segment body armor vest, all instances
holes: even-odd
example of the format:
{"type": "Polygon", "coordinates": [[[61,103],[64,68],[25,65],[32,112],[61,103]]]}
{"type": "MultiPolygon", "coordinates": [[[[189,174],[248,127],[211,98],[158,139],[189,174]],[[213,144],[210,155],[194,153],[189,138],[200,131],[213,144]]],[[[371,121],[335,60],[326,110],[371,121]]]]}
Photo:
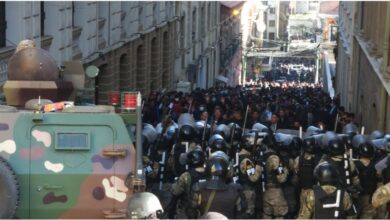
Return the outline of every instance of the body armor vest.
{"type": "MultiPolygon", "coordinates": [[[[251,185],[255,186],[257,184],[252,182],[248,179],[248,175],[251,175],[251,172],[256,172],[255,169],[255,167],[254,166],[251,170],[247,170],[246,173],[241,173],[240,169],[239,172],[239,183],[242,185],[251,185]]],[[[239,155],[239,166],[244,159],[248,159],[253,162],[250,155],[246,154],[247,155],[239,155]]],[[[256,165],[255,163],[252,164],[256,165]]]]}
{"type": "MultiPolygon", "coordinates": [[[[173,153],[174,161],[174,172],[176,176],[179,176],[186,171],[186,166],[181,164],[179,160],[182,153],[186,153],[186,146],[183,141],[183,144],[179,142],[180,143],[176,143],[174,147],[174,155],[173,153]]],[[[188,147],[190,144],[190,142],[188,142],[188,147]]]]}
{"type": "Polygon", "coordinates": [[[191,185],[192,187],[195,183],[202,182],[206,181],[207,177],[207,176],[205,172],[199,172],[194,169],[191,169],[188,171],[191,177],[191,185]]]}
{"type": "Polygon", "coordinates": [[[330,164],[334,167],[335,167],[339,175],[339,182],[343,188],[346,188],[352,184],[351,181],[351,174],[349,160],[347,160],[348,164],[348,168],[345,168],[345,164],[344,159],[340,161],[336,161],[328,157],[327,156],[326,161],[330,164]],[[349,172],[349,185],[347,179],[346,172],[349,172]]]}
{"type": "Polygon", "coordinates": [[[157,176],[158,181],[163,183],[170,182],[173,180],[173,176],[168,171],[168,162],[167,164],[169,153],[165,151],[161,151],[163,152],[157,152],[156,156],[154,161],[158,163],[159,164],[158,177],[157,176]]]}
{"type": "Polygon", "coordinates": [[[299,159],[299,174],[298,172],[299,181],[301,189],[311,189],[315,183],[315,178],[313,173],[316,165],[316,158],[314,157],[309,160],[305,159],[304,156],[305,155],[301,155],[299,159]]]}
{"type": "MultiPolygon", "coordinates": [[[[214,198],[211,202],[210,208],[209,208],[208,212],[216,212],[220,213],[224,215],[229,219],[235,219],[236,202],[239,197],[239,193],[237,189],[233,184],[229,184],[226,189],[215,190],[216,192],[214,198]]],[[[201,215],[205,214],[206,210],[205,210],[210,197],[213,190],[206,189],[207,181],[205,182],[199,183],[201,194],[201,202],[200,207],[201,215]]]]}
{"type": "Polygon", "coordinates": [[[363,195],[370,195],[374,193],[376,189],[377,185],[377,179],[376,170],[373,162],[371,160],[367,167],[363,165],[364,164],[360,161],[356,161],[355,164],[359,172],[359,176],[361,187],[362,185],[362,190],[360,193],[363,195]]]}
{"type": "Polygon", "coordinates": [[[314,212],[313,219],[330,219],[345,218],[345,214],[343,210],[342,210],[344,198],[344,191],[339,189],[336,189],[336,191],[332,193],[328,194],[319,186],[315,185],[313,188],[315,200],[315,208],[314,212]],[[338,190],[341,190],[340,191],[339,195],[337,195],[338,190]]]}

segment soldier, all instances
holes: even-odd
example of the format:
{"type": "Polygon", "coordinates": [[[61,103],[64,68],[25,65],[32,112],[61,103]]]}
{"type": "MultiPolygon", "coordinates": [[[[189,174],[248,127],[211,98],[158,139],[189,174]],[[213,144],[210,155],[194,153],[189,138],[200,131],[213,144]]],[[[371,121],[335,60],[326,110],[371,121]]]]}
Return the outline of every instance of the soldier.
{"type": "Polygon", "coordinates": [[[196,144],[194,140],[196,134],[195,129],[195,123],[194,119],[192,115],[187,113],[182,113],[178,120],[179,128],[178,139],[178,143],[174,144],[171,151],[169,160],[169,164],[175,175],[175,176],[179,176],[189,168],[180,162],[180,157],[184,154],[195,148],[196,144]]]}
{"type": "Polygon", "coordinates": [[[263,197],[263,218],[268,219],[273,217],[277,218],[281,218],[285,216],[288,212],[288,204],[283,193],[282,184],[286,182],[289,172],[286,165],[283,164],[283,162],[278,154],[278,150],[277,145],[271,135],[268,141],[264,156],[265,160],[266,186],[266,190],[263,197]]]}
{"type": "Polygon", "coordinates": [[[376,209],[372,206],[371,202],[371,198],[377,187],[378,182],[378,178],[376,170],[374,161],[372,161],[375,153],[373,144],[372,146],[368,141],[362,140],[363,142],[358,145],[358,151],[360,158],[355,164],[359,174],[360,184],[361,182],[362,190],[359,196],[359,202],[360,218],[367,219],[371,219],[375,218],[376,214],[376,209]]]}
{"type": "Polygon", "coordinates": [[[332,165],[327,162],[323,162],[316,166],[314,171],[314,175],[319,184],[314,186],[312,191],[311,189],[303,198],[303,200],[299,214],[298,219],[323,219],[346,218],[348,215],[348,210],[350,210],[352,206],[352,202],[350,196],[343,188],[338,186],[338,177],[337,170],[332,165]]]}
{"type": "Polygon", "coordinates": [[[161,204],[159,200],[154,194],[147,192],[139,192],[141,193],[136,193],[132,195],[128,202],[128,214],[131,220],[132,219],[157,219],[162,217],[164,212],[164,211],[161,204]]]}
{"type": "Polygon", "coordinates": [[[180,219],[189,218],[196,218],[196,215],[194,213],[190,213],[189,205],[188,203],[190,199],[191,191],[192,187],[195,183],[205,181],[206,177],[204,166],[205,156],[203,151],[199,148],[191,151],[187,153],[186,157],[186,162],[189,166],[189,170],[185,172],[180,176],[176,182],[172,184],[171,192],[173,196],[170,206],[168,210],[170,219],[175,217],[180,219]],[[177,206],[176,201],[181,197],[177,206]],[[176,209],[176,216],[173,215],[176,209]]]}
{"type": "Polygon", "coordinates": [[[236,218],[242,210],[241,197],[241,186],[237,184],[227,184],[226,179],[228,174],[229,160],[226,154],[220,151],[217,151],[212,154],[206,163],[206,167],[207,181],[195,184],[193,188],[193,194],[191,202],[191,207],[198,212],[197,216],[201,216],[208,212],[218,212],[224,215],[229,219],[236,218]]]}
{"type": "MultiPolygon", "coordinates": [[[[333,133],[329,132],[324,135],[324,142],[327,142],[326,155],[324,155],[320,162],[326,161],[330,163],[331,165],[335,167],[339,174],[339,178],[341,182],[341,187],[347,190],[351,195],[353,199],[357,200],[359,192],[361,188],[360,182],[356,167],[353,161],[349,159],[345,152],[344,142],[338,136],[333,133]]],[[[357,215],[357,210],[354,204],[353,206],[353,210],[357,215]]]]}
{"type": "Polygon", "coordinates": [[[307,196],[312,189],[315,184],[314,169],[318,163],[320,159],[316,154],[318,148],[314,137],[308,137],[303,140],[303,145],[302,149],[303,151],[302,155],[297,157],[294,161],[293,169],[298,178],[298,185],[301,191],[300,196],[300,204],[303,204],[303,198],[307,196]]]}
{"type": "Polygon", "coordinates": [[[238,154],[239,158],[238,169],[238,173],[235,174],[238,176],[238,183],[240,183],[243,188],[243,192],[247,207],[244,214],[240,217],[245,218],[254,218],[256,213],[255,214],[256,192],[256,186],[260,184],[261,179],[262,167],[259,165],[254,163],[251,153],[253,149],[257,143],[257,133],[249,133],[244,135],[242,143],[240,152],[238,154]]]}

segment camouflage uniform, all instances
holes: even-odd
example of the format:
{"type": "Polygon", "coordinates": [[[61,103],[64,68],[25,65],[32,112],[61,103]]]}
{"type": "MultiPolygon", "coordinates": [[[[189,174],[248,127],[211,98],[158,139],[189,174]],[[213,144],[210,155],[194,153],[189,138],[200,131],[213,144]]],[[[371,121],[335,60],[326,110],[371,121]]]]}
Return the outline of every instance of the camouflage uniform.
{"type": "Polygon", "coordinates": [[[282,217],[287,214],[288,210],[288,204],[286,200],[282,189],[280,185],[285,182],[286,182],[288,174],[288,169],[281,165],[281,161],[278,155],[272,154],[266,160],[266,169],[267,179],[266,190],[264,194],[263,201],[263,218],[282,217]],[[275,173],[279,169],[281,169],[279,173],[275,173]]]}
{"type": "Polygon", "coordinates": [[[188,205],[190,199],[192,187],[194,183],[194,182],[198,182],[200,180],[199,178],[205,177],[202,173],[204,174],[204,168],[196,168],[193,170],[199,174],[196,181],[196,177],[192,177],[190,172],[189,171],[185,172],[180,176],[176,182],[172,184],[171,192],[172,194],[173,195],[177,197],[181,196],[181,198],[177,206],[176,207],[176,218],[182,219],[187,218],[193,218],[197,217],[190,214],[192,213],[188,213],[187,207],[188,209],[189,203],[188,205]]]}
{"type": "MultiPolygon", "coordinates": [[[[308,195],[312,189],[312,187],[302,187],[302,184],[300,184],[301,189],[299,198],[300,204],[303,204],[303,198],[307,197],[308,195]]],[[[299,167],[300,169],[300,157],[302,156],[298,156],[294,161],[292,170],[293,170],[297,177],[298,179],[298,173],[300,172],[299,167]]],[[[308,153],[304,153],[303,155],[305,160],[310,160],[315,159],[316,156],[313,154],[308,153]]],[[[312,177],[314,180],[314,175],[313,173],[315,165],[314,165],[313,169],[311,172],[312,177]]],[[[297,182],[301,182],[303,180],[297,180],[297,182]]],[[[300,183],[295,183],[298,184],[300,183]]]]}
{"type": "Polygon", "coordinates": [[[253,218],[255,214],[255,209],[256,197],[257,197],[255,188],[261,178],[261,174],[262,170],[261,166],[255,164],[250,160],[251,154],[247,150],[243,149],[239,152],[240,163],[239,164],[239,182],[243,188],[243,193],[247,206],[245,211],[246,217],[250,217],[253,218]]]}
{"type": "Polygon", "coordinates": [[[376,190],[372,197],[372,206],[376,208],[381,206],[390,202],[390,183],[385,184],[387,185],[383,185],[376,190]]]}
{"type": "MultiPolygon", "coordinates": [[[[309,191],[306,196],[303,197],[303,201],[301,204],[301,208],[299,212],[298,219],[308,219],[313,218],[313,217],[315,210],[315,195],[313,190],[309,190],[309,191]]],[[[342,211],[346,212],[350,209],[352,205],[352,201],[348,193],[346,191],[344,194],[342,206],[342,211]]],[[[337,189],[336,187],[329,185],[325,185],[320,187],[328,194],[335,192],[337,189]]]]}

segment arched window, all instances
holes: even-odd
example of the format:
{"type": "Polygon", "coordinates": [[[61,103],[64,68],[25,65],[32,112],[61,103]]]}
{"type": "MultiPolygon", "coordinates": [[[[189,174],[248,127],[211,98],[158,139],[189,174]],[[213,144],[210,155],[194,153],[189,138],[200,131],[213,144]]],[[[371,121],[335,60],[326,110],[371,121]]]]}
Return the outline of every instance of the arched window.
{"type": "Polygon", "coordinates": [[[119,90],[123,91],[127,91],[131,89],[130,86],[131,77],[130,76],[130,69],[129,58],[127,54],[123,54],[120,58],[120,62],[119,81],[119,90]]]}
{"type": "Polygon", "coordinates": [[[163,70],[162,79],[162,87],[167,89],[168,88],[169,88],[170,77],[169,76],[169,37],[168,32],[164,32],[163,37],[163,57],[162,72],[163,70]]]}

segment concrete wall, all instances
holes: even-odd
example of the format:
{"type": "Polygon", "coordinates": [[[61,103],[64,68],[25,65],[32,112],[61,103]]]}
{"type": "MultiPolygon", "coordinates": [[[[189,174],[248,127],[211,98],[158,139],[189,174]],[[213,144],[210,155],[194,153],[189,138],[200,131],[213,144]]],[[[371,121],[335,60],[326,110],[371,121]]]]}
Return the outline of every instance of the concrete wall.
{"type": "Polygon", "coordinates": [[[342,2],[340,5],[340,29],[338,45],[338,64],[336,78],[338,82],[337,89],[341,96],[341,104],[345,106],[347,111],[355,112],[356,121],[361,125],[366,127],[366,134],[377,129],[390,133],[390,80],[390,64],[388,55],[390,52],[388,45],[390,44],[390,2],[342,2]]]}

